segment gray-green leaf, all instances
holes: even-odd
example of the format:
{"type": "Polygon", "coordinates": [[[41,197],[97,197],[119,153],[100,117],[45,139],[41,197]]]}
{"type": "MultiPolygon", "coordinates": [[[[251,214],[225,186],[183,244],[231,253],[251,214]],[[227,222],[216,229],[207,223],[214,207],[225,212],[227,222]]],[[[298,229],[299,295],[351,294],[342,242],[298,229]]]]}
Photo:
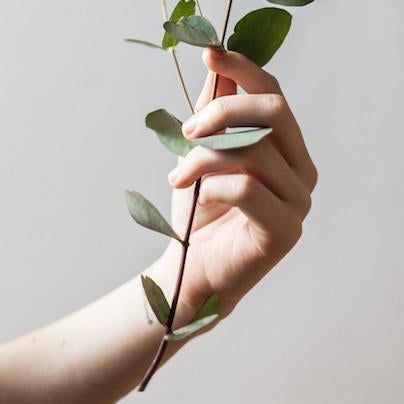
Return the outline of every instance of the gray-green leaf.
{"type": "Polygon", "coordinates": [[[165,50],[164,48],[159,45],[155,44],[151,42],[138,39],[134,38],[128,38],[124,40],[127,42],[135,43],[137,44],[144,45],[149,47],[156,48],[161,50],[165,50]]]}
{"type": "Polygon", "coordinates": [[[272,128],[260,128],[252,130],[233,132],[226,134],[208,136],[191,141],[187,140],[182,133],[182,122],[164,109],[160,109],[152,112],[146,116],[146,126],[155,131],[158,136],[160,141],[171,151],[177,155],[184,156],[195,147],[199,145],[215,150],[224,150],[235,149],[249,146],[258,142],[264,137],[272,132],[272,128]]]}
{"type": "Polygon", "coordinates": [[[220,307],[220,299],[218,295],[214,294],[213,294],[208,297],[207,298],[199,309],[196,313],[192,320],[193,322],[199,320],[203,318],[211,315],[218,314],[220,307]]]}
{"type": "Polygon", "coordinates": [[[195,146],[183,136],[181,128],[182,124],[178,119],[163,109],[159,109],[148,114],[146,118],[146,126],[156,132],[161,142],[171,151],[177,155],[184,156],[195,146]]]}
{"type": "Polygon", "coordinates": [[[178,241],[182,242],[180,237],[176,233],[156,208],[146,199],[139,193],[135,191],[126,191],[125,196],[126,202],[130,213],[133,219],[139,224],[145,227],[163,234],[178,240],[178,241]]]}
{"type": "Polygon", "coordinates": [[[162,290],[150,277],[141,275],[141,279],[144,290],[150,306],[159,322],[163,325],[166,325],[168,321],[170,311],[170,307],[166,298],[162,290]]]}
{"type": "Polygon", "coordinates": [[[309,4],[315,0],[267,0],[268,2],[285,6],[304,6],[309,4]]]}
{"type": "Polygon", "coordinates": [[[169,21],[164,23],[165,30],[174,38],[178,41],[201,47],[211,47],[223,49],[223,47],[212,24],[205,18],[197,15],[183,18],[177,23],[169,21]]]}
{"type": "Polygon", "coordinates": [[[217,319],[218,315],[214,314],[209,316],[202,318],[176,330],[169,334],[165,336],[165,339],[169,341],[179,341],[189,337],[208,325],[217,319]]]}
{"type": "Polygon", "coordinates": [[[241,148],[249,146],[259,142],[263,138],[272,132],[272,128],[258,128],[258,129],[236,132],[231,132],[231,133],[208,136],[197,139],[193,141],[194,144],[203,146],[210,149],[217,150],[225,150],[241,148]]]}
{"type": "MultiPolygon", "coordinates": [[[[174,23],[177,23],[181,18],[193,16],[195,13],[195,0],[180,0],[177,4],[172,13],[169,20],[174,23]]],[[[162,46],[165,50],[171,47],[175,47],[178,43],[178,40],[174,38],[167,32],[165,32],[162,42],[162,46]]]]}
{"type": "Polygon", "coordinates": [[[276,8],[263,8],[249,13],[236,24],[233,35],[229,39],[227,45],[229,49],[241,53],[253,61],[260,66],[264,66],[273,56],[282,44],[290,29],[292,17],[287,11],[276,8]]]}

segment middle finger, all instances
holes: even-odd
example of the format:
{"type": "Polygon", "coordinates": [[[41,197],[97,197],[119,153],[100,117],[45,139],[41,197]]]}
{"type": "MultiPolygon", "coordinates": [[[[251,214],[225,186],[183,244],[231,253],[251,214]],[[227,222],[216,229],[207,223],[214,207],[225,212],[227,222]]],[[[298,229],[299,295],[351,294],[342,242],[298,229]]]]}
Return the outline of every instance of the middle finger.
{"type": "Polygon", "coordinates": [[[265,138],[258,143],[246,148],[227,151],[215,151],[199,146],[192,150],[183,160],[178,167],[169,174],[170,184],[176,188],[187,188],[200,177],[225,173],[245,173],[251,175],[279,198],[285,202],[303,219],[306,215],[310,206],[309,195],[306,188],[302,184],[276,148],[268,138],[265,138]]]}

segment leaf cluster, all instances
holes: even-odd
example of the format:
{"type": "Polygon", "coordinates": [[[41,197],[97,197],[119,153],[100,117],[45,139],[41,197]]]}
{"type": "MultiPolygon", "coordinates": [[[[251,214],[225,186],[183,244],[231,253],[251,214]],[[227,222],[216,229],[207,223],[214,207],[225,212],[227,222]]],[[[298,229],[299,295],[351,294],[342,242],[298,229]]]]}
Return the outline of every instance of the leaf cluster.
{"type": "MultiPolygon", "coordinates": [[[[227,42],[227,49],[243,54],[261,67],[268,63],[283,43],[291,27],[292,17],[290,13],[282,8],[267,7],[250,12],[236,23],[233,34],[229,38],[227,42]]],[[[127,39],[127,41],[165,50],[174,50],[180,42],[200,47],[210,47],[225,50],[219,39],[216,31],[210,21],[201,15],[196,15],[196,5],[195,0],[180,0],[173,10],[169,19],[163,25],[165,32],[160,46],[151,42],[133,38],[127,39]]],[[[271,3],[286,6],[306,6],[315,0],[266,0],[271,3]]]]}

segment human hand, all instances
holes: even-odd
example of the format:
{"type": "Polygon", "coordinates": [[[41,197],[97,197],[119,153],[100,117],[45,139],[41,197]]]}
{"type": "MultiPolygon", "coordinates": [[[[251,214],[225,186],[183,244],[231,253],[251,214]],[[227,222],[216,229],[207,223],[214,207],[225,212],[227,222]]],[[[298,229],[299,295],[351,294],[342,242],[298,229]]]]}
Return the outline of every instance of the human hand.
{"type": "MultiPolygon", "coordinates": [[[[287,254],[301,236],[303,221],[311,207],[311,195],[317,180],[317,172],[308,152],[298,125],[283,95],[276,79],[240,54],[206,49],[203,55],[204,63],[210,71],[196,108],[198,112],[182,125],[184,136],[191,139],[210,135],[229,127],[246,126],[272,127],[274,132],[255,145],[246,148],[226,151],[214,151],[198,146],[184,158],[179,158],[178,165],[169,175],[169,181],[173,188],[172,222],[175,229],[181,234],[185,231],[193,194],[193,183],[202,176],[202,182],[198,206],[191,236],[181,297],[181,301],[196,309],[209,294],[216,293],[221,297],[221,315],[227,316],[243,296],[272,268],[287,254]],[[213,80],[213,72],[219,73],[220,77],[217,99],[209,103],[213,80]],[[236,95],[237,84],[246,91],[247,95],[236,95]]],[[[171,280],[175,278],[182,247],[173,240],[161,258],[163,269],[171,280]]]]}

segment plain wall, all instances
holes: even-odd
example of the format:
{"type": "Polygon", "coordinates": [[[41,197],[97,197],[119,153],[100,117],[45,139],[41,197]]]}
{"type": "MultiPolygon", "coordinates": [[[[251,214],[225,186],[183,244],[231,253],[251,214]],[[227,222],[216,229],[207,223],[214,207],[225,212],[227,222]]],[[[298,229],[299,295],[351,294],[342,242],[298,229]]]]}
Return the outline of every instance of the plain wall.
{"type": "MultiPolygon", "coordinates": [[[[302,128],[319,172],[319,183],[313,198],[313,209],[305,225],[305,233],[295,250],[242,301],[235,312],[211,333],[190,343],[158,373],[146,394],[128,396],[121,403],[194,403],[365,404],[404,403],[404,261],[402,228],[404,223],[403,161],[404,27],[404,2],[397,0],[372,1],[318,0],[307,8],[293,9],[294,27],[281,50],[266,68],[278,77],[302,128]]],[[[1,342],[64,316],[133,277],[160,255],[168,241],[135,225],[129,218],[123,199],[123,189],[137,189],[147,196],[168,216],[170,188],[165,177],[176,161],[144,126],[145,114],[163,106],[184,119],[188,114],[168,54],[126,43],[122,39],[131,35],[159,42],[161,35],[160,1],[41,0],[0,0],[0,338],[1,342]]],[[[205,78],[199,49],[181,46],[178,52],[194,99],[205,78]]],[[[223,16],[224,1],[200,0],[207,16],[219,27],[223,16]]],[[[234,7],[231,24],[251,9],[270,5],[262,0],[237,1],[234,7]]]]}

